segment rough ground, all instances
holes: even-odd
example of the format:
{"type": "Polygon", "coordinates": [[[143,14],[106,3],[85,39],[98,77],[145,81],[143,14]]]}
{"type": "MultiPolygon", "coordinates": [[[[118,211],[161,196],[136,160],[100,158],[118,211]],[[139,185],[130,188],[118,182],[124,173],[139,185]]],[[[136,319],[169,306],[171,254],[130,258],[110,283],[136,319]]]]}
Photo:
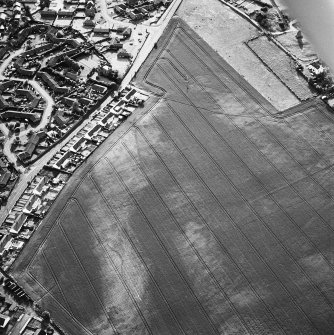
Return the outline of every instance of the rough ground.
{"type": "Polygon", "coordinates": [[[244,42],[253,37],[258,35],[258,31],[255,27],[218,0],[208,0],[204,1],[192,0],[184,0],[177,13],[203,39],[256,89],[279,110],[283,110],[296,105],[299,101],[277,77],[265,67],[265,66],[252,52],[244,43],[244,42]]]}
{"type": "Polygon", "coordinates": [[[281,113],[272,106],[191,30],[181,21],[175,20],[137,76],[138,84],[158,94],[144,110],[138,112],[112,135],[74,175],[59,199],[14,266],[12,274],[53,316],[68,333],[73,335],[92,334],[104,335],[119,334],[183,335],[240,334],[264,335],[269,334],[334,334],[333,192],[334,130],[333,116],[320,101],[316,100],[281,113]]]}

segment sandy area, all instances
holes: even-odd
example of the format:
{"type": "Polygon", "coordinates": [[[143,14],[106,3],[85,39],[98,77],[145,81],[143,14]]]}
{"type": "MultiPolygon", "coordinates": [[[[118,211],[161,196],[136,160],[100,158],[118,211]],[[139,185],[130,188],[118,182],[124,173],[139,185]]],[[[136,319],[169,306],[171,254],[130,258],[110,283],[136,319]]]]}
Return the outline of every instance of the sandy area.
{"type": "Polygon", "coordinates": [[[243,42],[258,34],[257,29],[218,0],[206,0],[204,3],[197,0],[184,0],[178,11],[178,15],[188,23],[197,33],[250,83],[255,88],[279,110],[283,110],[298,104],[299,100],[280,82],[274,74],[269,71],[263,64],[248,48],[243,42]]]}

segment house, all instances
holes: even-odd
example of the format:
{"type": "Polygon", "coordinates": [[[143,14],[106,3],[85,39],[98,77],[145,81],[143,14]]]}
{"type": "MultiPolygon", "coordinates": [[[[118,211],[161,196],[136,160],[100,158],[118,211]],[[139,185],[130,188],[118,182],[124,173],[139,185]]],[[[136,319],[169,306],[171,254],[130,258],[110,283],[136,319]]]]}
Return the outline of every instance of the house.
{"type": "Polygon", "coordinates": [[[125,38],[129,38],[130,37],[132,33],[132,29],[129,27],[128,27],[122,32],[124,33],[122,33],[125,38]]]}
{"type": "Polygon", "coordinates": [[[149,14],[147,10],[147,9],[144,8],[144,7],[140,7],[142,8],[139,8],[139,10],[143,15],[147,16],[149,14]]]}
{"type": "Polygon", "coordinates": [[[25,61],[25,57],[20,57],[14,62],[14,66],[19,74],[30,77],[34,76],[35,72],[35,70],[26,69],[23,65],[25,61]]]}
{"type": "Polygon", "coordinates": [[[92,103],[93,101],[91,99],[82,97],[78,99],[79,103],[86,106],[92,103]]]}
{"type": "Polygon", "coordinates": [[[67,72],[63,75],[66,77],[76,82],[79,82],[80,78],[80,76],[72,72],[67,72]]]}
{"type": "Polygon", "coordinates": [[[93,90],[98,92],[101,93],[105,93],[107,89],[106,87],[98,84],[93,84],[92,87],[93,90]]]}
{"type": "Polygon", "coordinates": [[[6,23],[7,15],[4,13],[0,13],[0,24],[2,24],[2,25],[6,23]]]}
{"type": "Polygon", "coordinates": [[[23,213],[28,214],[30,214],[36,210],[40,202],[39,197],[37,195],[33,194],[29,199],[26,204],[23,210],[23,213]]]}
{"type": "Polygon", "coordinates": [[[110,29],[109,28],[95,27],[93,30],[94,34],[99,35],[97,34],[104,35],[109,35],[110,31],[110,29]]]}
{"type": "Polygon", "coordinates": [[[63,112],[57,112],[53,120],[59,128],[65,128],[69,121],[69,118],[64,115],[63,112]]]}
{"type": "Polygon", "coordinates": [[[7,170],[8,171],[1,169],[0,176],[0,188],[2,188],[6,186],[11,176],[11,173],[7,170]]]}
{"type": "Polygon", "coordinates": [[[14,223],[10,230],[10,233],[16,235],[19,233],[25,223],[27,219],[27,215],[24,213],[20,213],[16,218],[14,223]]]}
{"type": "Polygon", "coordinates": [[[29,107],[33,109],[37,107],[39,103],[40,99],[40,98],[37,97],[34,92],[24,89],[17,89],[16,92],[19,95],[24,95],[30,102],[29,107]]]}
{"type": "Polygon", "coordinates": [[[8,103],[0,94],[0,110],[4,110],[8,108],[9,108],[10,105],[8,103]]]}
{"type": "Polygon", "coordinates": [[[15,86],[17,82],[13,80],[8,80],[8,81],[0,83],[0,90],[1,94],[2,92],[7,90],[15,86]]]}
{"type": "Polygon", "coordinates": [[[126,58],[131,59],[132,57],[133,56],[129,53],[123,48],[119,50],[117,54],[117,57],[120,58],[126,58]]]}
{"type": "Polygon", "coordinates": [[[14,16],[15,19],[15,15],[20,14],[21,14],[22,8],[22,4],[19,2],[15,2],[13,6],[13,10],[14,16]]]}
{"type": "Polygon", "coordinates": [[[34,194],[38,196],[41,197],[43,194],[48,188],[47,184],[48,180],[46,176],[43,176],[39,182],[36,186],[33,191],[33,195],[34,194]]]}
{"type": "Polygon", "coordinates": [[[94,125],[87,133],[86,133],[84,137],[89,140],[90,140],[95,136],[96,136],[101,129],[101,125],[99,124],[94,125]]]}
{"type": "Polygon", "coordinates": [[[88,18],[84,21],[83,26],[89,28],[94,28],[96,24],[97,23],[93,22],[95,21],[89,18],[88,18]]]}
{"type": "Polygon", "coordinates": [[[2,329],[6,328],[11,318],[8,315],[0,314],[0,328],[2,329]]]}
{"type": "Polygon", "coordinates": [[[32,123],[36,123],[40,121],[41,117],[41,115],[37,113],[32,113],[13,111],[6,111],[1,114],[2,118],[7,119],[24,119],[22,120],[26,119],[32,122],[32,123]]]}
{"type": "Polygon", "coordinates": [[[63,87],[58,85],[54,79],[47,73],[45,72],[39,71],[38,73],[37,71],[36,77],[42,79],[50,88],[52,90],[57,93],[61,94],[64,93],[68,93],[69,89],[68,87],[63,87]]]}
{"type": "Polygon", "coordinates": [[[118,51],[118,50],[123,48],[123,44],[119,42],[119,39],[117,38],[112,38],[109,44],[109,49],[116,51],[118,51]]]}
{"type": "Polygon", "coordinates": [[[18,154],[18,158],[22,161],[27,161],[25,160],[30,159],[34,152],[40,140],[46,136],[46,133],[42,131],[40,132],[32,135],[27,144],[24,151],[22,153],[18,154]]]}
{"type": "Polygon", "coordinates": [[[0,255],[2,254],[5,247],[10,240],[11,238],[10,234],[6,233],[7,234],[2,234],[1,232],[0,237],[0,255]]]}
{"type": "Polygon", "coordinates": [[[127,8],[124,4],[121,4],[114,6],[114,12],[117,14],[121,15],[125,14],[127,8]]]}
{"type": "Polygon", "coordinates": [[[76,99],[71,98],[67,97],[64,97],[62,100],[62,101],[66,106],[71,107],[76,100],[76,99]]]}
{"type": "Polygon", "coordinates": [[[30,158],[29,154],[27,152],[23,151],[23,152],[17,154],[18,159],[22,162],[24,162],[30,158]]]}
{"type": "Polygon", "coordinates": [[[57,169],[62,169],[66,168],[66,167],[69,163],[70,157],[72,156],[72,152],[70,151],[66,151],[64,155],[59,158],[57,162],[52,166],[57,169]]]}
{"type": "Polygon", "coordinates": [[[91,18],[95,18],[94,17],[96,13],[96,10],[94,5],[93,7],[85,8],[85,15],[91,18]]]}
{"type": "Polygon", "coordinates": [[[55,10],[47,8],[44,8],[40,13],[42,18],[56,18],[57,14],[57,12],[55,10]]]}
{"type": "Polygon", "coordinates": [[[77,152],[84,147],[85,147],[87,141],[84,137],[80,137],[82,138],[78,138],[80,139],[74,143],[74,144],[70,149],[70,151],[75,152],[77,152]]]}
{"type": "Polygon", "coordinates": [[[65,17],[72,18],[74,16],[75,12],[75,10],[73,9],[66,9],[68,10],[63,9],[59,9],[58,12],[58,16],[61,17],[65,17]]]}
{"type": "Polygon", "coordinates": [[[134,21],[142,20],[144,18],[144,14],[141,13],[137,11],[132,10],[134,11],[130,11],[129,13],[129,17],[134,21]]]}
{"type": "Polygon", "coordinates": [[[105,126],[109,123],[113,121],[114,117],[114,113],[111,111],[105,115],[102,120],[101,119],[99,123],[101,126],[105,126]]]}
{"type": "Polygon", "coordinates": [[[126,0],[126,4],[129,6],[133,6],[137,5],[138,1],[139,0],[126,0]]]}

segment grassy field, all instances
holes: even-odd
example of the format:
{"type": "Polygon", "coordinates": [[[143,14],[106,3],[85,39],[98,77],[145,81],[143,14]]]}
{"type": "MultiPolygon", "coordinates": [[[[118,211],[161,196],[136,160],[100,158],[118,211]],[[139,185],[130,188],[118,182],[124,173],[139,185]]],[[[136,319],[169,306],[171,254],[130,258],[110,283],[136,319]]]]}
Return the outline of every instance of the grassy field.
{"type": "Polygon", "coordinates": [[[137,85],[155,92],[145,109],[137,112],[105,142],[73,176],[65,190],[12,269],[12,274],[43,307],[50,310],[51,314],[68,333],[74,335],[149,334],[156,335],[201,334],[250,334],[255,335],[276,334],[334,334],[333,190],[334,130],[333,116],[320,101],[315,100],[280,113],[273,107],[181,21],[174,20],[137,76],[137,85]]]}
{"type": "MultiPolygon", "coordinates": [[[[208,0],[204,1],[192,0],[183,0],[181,5],[177,12],[180,18],[182,19],[203,39],[230,65],[242,76],[262,95],[275,106],[278,110],[284,110],[296,105],[300,102],[296,97],[256,55],[247,47],[246,42],[250,39],[259,35],[259,30],[250,23],[219,0],[208,0]]],[[[270,0],[265,1],[270,2],[270,0]]]]}

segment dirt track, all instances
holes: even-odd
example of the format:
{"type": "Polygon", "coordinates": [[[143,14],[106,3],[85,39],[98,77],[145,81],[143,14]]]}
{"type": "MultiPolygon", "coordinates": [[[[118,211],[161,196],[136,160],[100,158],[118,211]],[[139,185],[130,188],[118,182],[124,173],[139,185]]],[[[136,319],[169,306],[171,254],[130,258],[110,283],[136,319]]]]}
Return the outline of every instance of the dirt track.
{"type": "Polygon", "coordinates": [[[119,128],[76,173],[60,198],[15,265],[12,275],[47,309],[68,333],[75,335],[88,334],[110,335],[117,331],[121,334],[204,334],[330,334],[334,333],[333,254],[333,150],[334,128],[333,117],[320,101],[314,101],[281,114],[271,105],[182,22],[173,21],[156,51],[150,56],[137,77],[137,83],[161,96],[151,100],[150,105],[119,128]]]}

